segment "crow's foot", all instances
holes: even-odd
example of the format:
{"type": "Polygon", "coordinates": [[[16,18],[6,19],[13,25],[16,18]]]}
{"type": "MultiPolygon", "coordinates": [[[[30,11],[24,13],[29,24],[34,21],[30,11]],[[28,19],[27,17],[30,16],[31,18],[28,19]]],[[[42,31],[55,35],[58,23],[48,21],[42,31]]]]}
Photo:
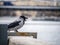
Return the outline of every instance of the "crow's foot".
{"type": "Polygon", "coordinates": [[[18,32],[18,30],[15,30],[15,32],[18,32]]]}

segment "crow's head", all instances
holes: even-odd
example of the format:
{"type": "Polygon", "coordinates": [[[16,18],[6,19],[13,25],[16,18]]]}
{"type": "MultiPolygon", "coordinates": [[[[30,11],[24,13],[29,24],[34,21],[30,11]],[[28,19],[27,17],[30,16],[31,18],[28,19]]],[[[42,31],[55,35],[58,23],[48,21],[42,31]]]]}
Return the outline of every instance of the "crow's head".
{"type": "Polygon", "coordinates": [[[19,17],[22,18],[26,21],[27,18],[28,20],[28,18],[22,15],[22,16],[19,17]]]}

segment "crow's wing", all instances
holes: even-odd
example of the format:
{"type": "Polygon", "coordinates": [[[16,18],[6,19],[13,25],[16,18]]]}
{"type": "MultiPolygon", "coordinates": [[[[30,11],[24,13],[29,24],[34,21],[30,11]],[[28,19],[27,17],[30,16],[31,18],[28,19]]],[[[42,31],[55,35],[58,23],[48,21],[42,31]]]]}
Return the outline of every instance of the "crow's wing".
{"type": "Polygon", "coordinates": [[[21,21],[16,21],[8,25],[8,28],[13,28],[17,26],[18,26],[21,21]]]}

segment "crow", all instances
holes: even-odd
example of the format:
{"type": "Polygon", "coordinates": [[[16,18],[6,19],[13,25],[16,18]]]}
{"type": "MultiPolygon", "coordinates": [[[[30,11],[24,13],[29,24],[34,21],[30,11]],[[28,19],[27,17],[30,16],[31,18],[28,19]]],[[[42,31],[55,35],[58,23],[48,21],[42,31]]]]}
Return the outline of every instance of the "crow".
{"type": "Polygon", "coordinates": [[[19,19],[13,22],[8,25],[8,30],[11,31],[9,30],[14,30],[14,31],[18,32],[19,27],[20,28],[24,25],[27,18],[28,17],[26,17],[22,15],[22,16],[19,17],[19,19]]]}

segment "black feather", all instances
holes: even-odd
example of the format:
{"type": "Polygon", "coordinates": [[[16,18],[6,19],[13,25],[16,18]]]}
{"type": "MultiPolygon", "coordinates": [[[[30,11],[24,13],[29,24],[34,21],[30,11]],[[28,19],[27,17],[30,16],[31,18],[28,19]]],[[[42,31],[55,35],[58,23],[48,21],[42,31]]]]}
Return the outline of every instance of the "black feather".
{"type": "Polygon", "coordinates": [[[13,28],[17,26],[18,26],[21,21],[16,21],[8,25],[8,28],[13,28]]]}

